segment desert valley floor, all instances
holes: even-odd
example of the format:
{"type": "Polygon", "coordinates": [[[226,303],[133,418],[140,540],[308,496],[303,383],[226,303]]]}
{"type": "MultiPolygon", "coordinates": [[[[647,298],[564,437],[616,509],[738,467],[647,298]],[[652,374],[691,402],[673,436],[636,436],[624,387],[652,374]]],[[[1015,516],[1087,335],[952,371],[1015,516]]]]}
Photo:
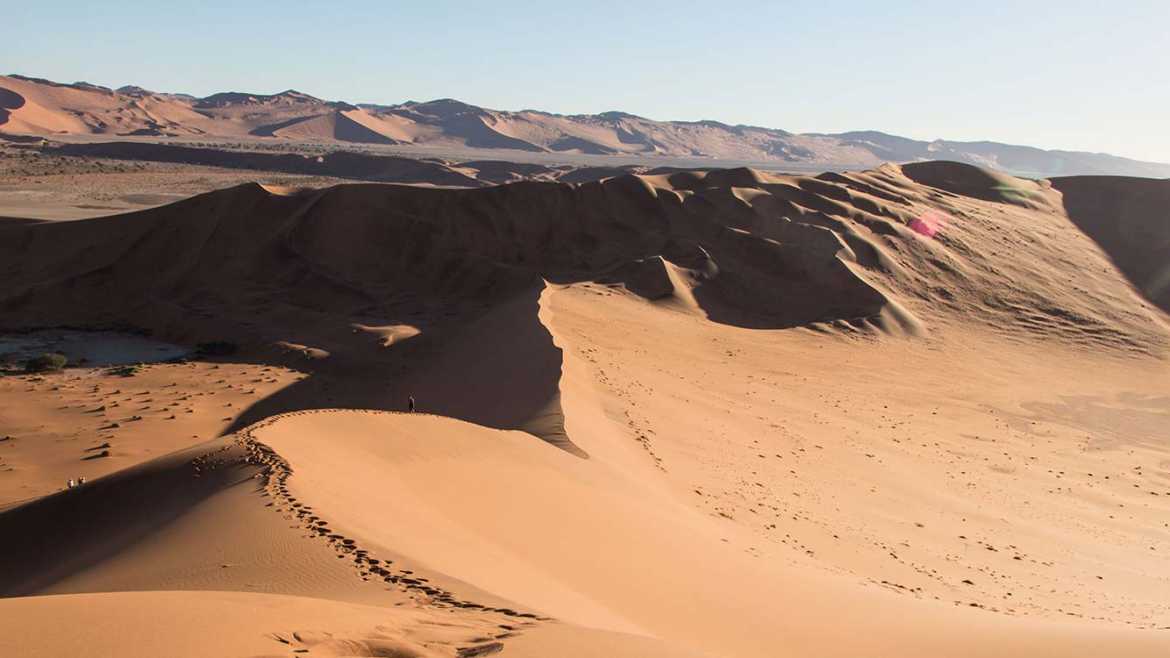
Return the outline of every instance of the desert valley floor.
{"type": "Polygon", "coordinates": [[[1170,181],[1103,177],[1025,180],[953,163],[925,163],[805,177],[748,170],[595,172],[567,182],[568,171],[476,186],[355,183],[349,177],[10,151],[0,161],[0,339],[49,328],[127,332],[182,346],[233,346],[123,369],[79,363],[57,373],[0,375],[0,656],[619,656],[1161,657],[1170,649],[1170,181]]]}

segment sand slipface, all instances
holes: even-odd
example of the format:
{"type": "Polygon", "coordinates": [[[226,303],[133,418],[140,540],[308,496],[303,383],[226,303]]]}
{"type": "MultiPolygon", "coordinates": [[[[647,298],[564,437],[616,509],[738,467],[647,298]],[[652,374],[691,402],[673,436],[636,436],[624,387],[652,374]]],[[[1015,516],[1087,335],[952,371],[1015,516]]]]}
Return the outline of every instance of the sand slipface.
{"type": "MultiPolygon", "coordinates": [[[[65,222],[0,221],[0,330],[133,327],[158,340],[203,347],[194,361],[0,376],[0,536],[21,538],[0,549],[0,653],[157,655],[636,656],[1162,656],[1170,653],[1168,424],[1170,330],[1160,294],[1156,237],[1160,184],[1114,179],[1023,180],[957,163],[925,163],[815,176],[783,176],[747,169],[626,174],[580,183],[528,181],[474,190],[370,184],[325,187],[244,184],[134,213],[65,222]]],[[[348,108],[331,107],[307,125],[292,110],[322,102],[291,91],[269,97],[229,94],[198,100],[208,112],[236,116],[257,105],[289,111],[283,130],[328,131],[382,128],[348,108]]],[[[482,120],[475,109],[448,102],[411,110],[452,121],[482,120]]],[[[458,175],[505,175],[497,164],[481,161],[458,175]]],[[[509,139],[528,140],[525,127],[496,125],[509,139]]]]}

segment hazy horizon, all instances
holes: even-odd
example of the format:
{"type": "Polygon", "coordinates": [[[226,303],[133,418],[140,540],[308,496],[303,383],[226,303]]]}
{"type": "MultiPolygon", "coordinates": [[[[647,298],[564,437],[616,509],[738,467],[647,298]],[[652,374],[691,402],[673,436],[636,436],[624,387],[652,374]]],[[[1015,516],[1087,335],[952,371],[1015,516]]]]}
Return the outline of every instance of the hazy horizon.
{"type": "Polygon", "coordinates": [[[311,16],[274,4],[237,7],[214,2],[191,8],[183,22],[159,24],[140,2],[97,8],[72,2],[52,6],[20,6],[10,12],[11,36],[0,49],[9,72],[63,82],[84,81],[114,88],[130,84],[158,91],[204,96],[226,90],[270,95],[291,88],[328,100],[382,104],[450,98],[493,109],[581,114],[621,111],[661,121],[719,121],[809,134],[872,130],[920,140],[989,141],[1060,150],[1105,153],[1147,161],[1170,162],[1170,137],[1161,125],[1170,107],[1170,68],[1159,64],[1159,27],[1170,17],[1170,6],[1142,0],[1106,10],[1083,3],[1044,2],[1024,8],[925,9],[897,1],[875,9],[856,2],[833,8],[806,4],[756,8],[742,14],[703,15],[677,3],[623,7],[621,12],[550,7],[535,11],[507,3],[485,19],[452,3],[402,8],[359,2],[340,8],[313,8],[311,16]]]}

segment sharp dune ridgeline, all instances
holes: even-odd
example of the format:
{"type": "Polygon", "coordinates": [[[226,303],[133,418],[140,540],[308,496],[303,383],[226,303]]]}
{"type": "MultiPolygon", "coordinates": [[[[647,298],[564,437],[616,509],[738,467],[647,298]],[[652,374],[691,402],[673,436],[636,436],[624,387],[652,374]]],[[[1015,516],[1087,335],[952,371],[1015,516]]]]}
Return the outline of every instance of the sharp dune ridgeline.
{"type": "MultiPolygon", "coordinates": [[[[429,186],[361,182],[320,187],[244,184],[125,214],[56,221],[0,220],[0,330],[13,337],[48,328],[121,330],[201,350],[187,359],[111,370],[76,362],[61,372],[0,376],[0,655],[440,656],[889,656],[1163,656],[1170,652],[1170,375],[1166,211],[1170,181],[1100,176],[1025,179],[962,162],[928,161],[803,177],[743,168],[702,170],[536,169],[512,163],[412,161],[401,169],[429,186]]],[[[5,130],[93,132],[97,116],[109,131],[234,130],[262,138],[420,142],[458,123],[467,145],[489,148],[635,149],[633,136],[607,143],[602,126],[632,126],[630,117],[541,119],[586,133],[535,135],[534,121],[447,102],[386,108],[327,104],[294,91],[270,97],[223,93],[206,99],[2,78],[5,130]],[[67,120],[52,109],[81,99],[97,108],[67,120]],[[241,107],[274,107],[262,126],[241,107]]],[[[353,177],[395,164],[350,154],[353,177]]],[[[301,155],[236,154],[286,160],[307,167],[301,155]]],[[[269,159],[237,168],[283,171],[269,159]]]]}
{"type": "Polygon", "coordinates": [[[53,137],[168,139],[185,141],[248,140],[470,150],[485,149],[510,152],[516,160],[527,154],[611,157],[624,164],[632,159],[667,158],[755,163],[769,168],[796,167],[819,170],[873,167],[882,163],[951,160],[1029,176],[1086,175],[1121,175],[1170,178],[1170,164],[1145,162],[1105,154],[1050,150],[991,142],[920,141],[869,130],[834,134],[796,133],[765,127],[725,124],[718,121],[658,121],[619,111],[590,115],[562,115],[534,110],[504,111],[484,108],[451,99],[383,105],[326,101],[291,89],[276,94],[218,93],[203,98],[126,86],[115,90],[83,82],[68,84],[13,74],[0,77],[0,137],[16,140],[32,136],[53,137]]]}

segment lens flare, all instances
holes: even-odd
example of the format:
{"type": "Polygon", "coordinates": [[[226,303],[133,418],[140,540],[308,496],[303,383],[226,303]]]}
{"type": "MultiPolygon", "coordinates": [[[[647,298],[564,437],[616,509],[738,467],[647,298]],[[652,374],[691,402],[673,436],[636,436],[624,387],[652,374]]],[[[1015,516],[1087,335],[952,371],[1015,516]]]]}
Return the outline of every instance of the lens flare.
{"type": "Polygon", "coordinates": [[[938,211],[928,210],[912,221],[909,226],[913,230],[917,233],[925,237],[933,238],[949,223],[951,219],[949,215],[938,211]]]}

